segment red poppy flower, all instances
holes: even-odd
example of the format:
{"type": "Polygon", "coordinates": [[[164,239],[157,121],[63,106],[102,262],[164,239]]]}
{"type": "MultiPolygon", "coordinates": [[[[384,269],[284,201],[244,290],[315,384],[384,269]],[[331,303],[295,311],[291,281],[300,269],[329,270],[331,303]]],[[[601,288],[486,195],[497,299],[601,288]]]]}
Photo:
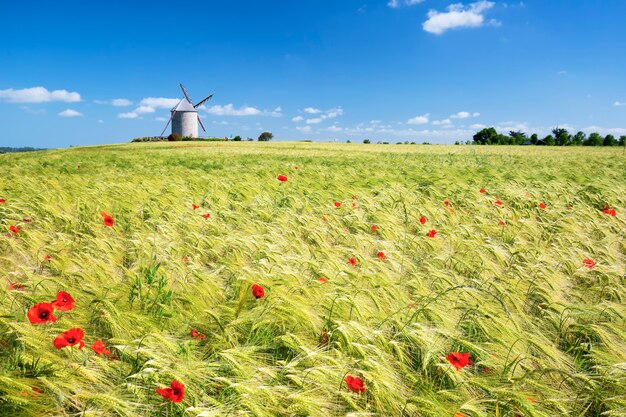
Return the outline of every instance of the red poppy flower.
{"type": "Polygon", "coordinates": [[[58,335],[55,339],[53,343],[56,348],[59,349],[69,346],[79,345],[79,349],[83,348],[85,344],[83,341],[84,333],[81,328],[73,328],[58,335]]]}
{"type": "Polygon", "coordinates": [[[264,297],[265,293],[264,288],[261,286],[257,284],[253,284],[252,287],[252,292],[255,298],[258,299],[264,297]]]}
{"type": "Polygon", "coordinates": [[[501,200],[499,199],[497,199],[494,203],[496,206],[501,207],[502,207],[503,204],[501,200]]]}
{"type": "Polygon", "coordinates": [[[422,225],[424,225],[427,221],[427,220],[425,216],[420,216],[419,220],[422,225]]]}
{"type": "Polygon", "coordinates": [[[382,261],[386,260],[386,256],[383,251],[378,251],[377,253],[377,257],[382,261]]]}
{"type": "Polygon", "coordinates": [[[352,207],[356,207],[357,205],[356,201],[355,203],[354,201],[352,204],[352,207]]]}
{"type": "Polygon", "coordinates": [[[485,194],[486,192],[487,191],[483,188],[482,187],[479,191],[480,193],[485,194]]]}
{"type": "Polygon", "coordinates": [[[13,282],[9,284],[8,289],[9,290],[21,290],[25,288],[25,285],[23,284],[21,284],[13,282]]]}
{"type": "Polygon", "coordinates": [[[284,175],[278,175],[277,179],[282,182],[286,182],[288,181],[288,177],[284,175]]]}
{"type": "Polygon", "coordinates": [[[349,375],[347,376],[346,376],[344,381],[350,390],[355,393],[360,393],[365,391],[364,384],[361,378],[349,375]]]}
{"type": "Polygon", "coordinates": [[[506,222],[502,220],[500,220],[498,224],[501,226],[505,226],[506,224],[506,222]]]}
{"type": "Polygon", "coordinates": [[[328,221],[328,218],[325,216],[324,216],[321,218],[325,221],[328,221]]]}
{"type": "Polygon", "coordinates": [[[584,266],[590,269],[594,268],[595,264],[595,261],[591,259],[587,258],[588,259],[584,259],[582,262],[584,266]]]}
{"type": "Polygon", "coordinates": [[[372,232],[376,232],[377,230],[377,225],[372,225],[371,228],[372,232]]]}
{"type": "Polygon", "coordinates": [[[0,198],[0,204],[4,204],[6,203],[6,199],[2,198],[0,198]]]}
{"type": "Polygon", "coordinates": [[[44,257],[44,261],[48,262],[51,261],[52,257],[53,256],[47,255],[44,257]]]}
{"type": "Polygon", "coordinates": [[[471,366],[473,363],[469,353],[452,352],[447,355],[446,358],[449,362],[451,364],[455,367],[457,371],[469,365],[471,366]]]}
{"type": "Polygon", "coordinates": [[[189,257],[185,256],[186,257],[181,258],[181,261],[187,263],[190,261],[189,257]]]}
{"type": "Polygon", "coordinates": [[[606,214],[608,214],[615,217],[616,215],[616,210],[614,209],[610,209],[609,206],[604,206],[603,211],[606,214]]]}
{"type": "Polygon", "coordinates": [[[212,216],[208,213],[204,214],[201,216],[206,219],[210,218],[212,216]]]}
{"type": "Polygon", "coordinates": [[[328,279],[324,277],[320,277],[316,280],[321,283],[325,283],[329,280],[328,279]]]}
{"type": "Polygon", "coordinates": [[[115,223],[113,217],[108,214],[105,212],[101,212],[101,216],[103,217],[103,222],[105,226],[112,227],[114,224],[115,223]]]}
{"type": "Polygon", "coordinates": [[[542,209],[546,209],[546,206],[543,202],[539,204],[539,208],[542,209]]]}
{"type": "Polygon", "coordinates": [[[527,400],[532,403],[536,403],[537,401],[538,400],[533,397],[527,397],[527,400]]]}
{"type": "Polygon", "coordinates": [[[436,236],[437,232],[434,230],[429,230],[431,231],[427,232],[426,236],[431,237],[429,238],[433,238],[436,236]]]}
{"type": "Polygon", "coordinates": [[[190,333],[190,336],[198,340],[202,340],[206,339],[206,336],[203,334],[194,329],[192,329],[190,333]]]}
{"type": "Polygon", "coordinates": [[[192,203],[192,207],[194,211],[195,210],[199,208],[199,206],[194,203],[192,203]]]}
{"type": "Polygon", "coordinates": [[[78,164],[76,168],[79,169],[80,169],[81,166],[79,165],[78,164]]]}
{"type": "Polygon", "coordinates": [[[102,340],[96,340],[91,348],[96,354],[101,355],[109,355],[110,351],[106,349],[106,346],[102,340]]]}
{"type": "Polygon", "coordinates": [[[50,303],[57,309],[63,311],[69,311],[73,309],[75,301],[70,294],[64,291],[60,291],[57,295],[55,300],[50,303]]]}
{"type": "Polygon", "coordinates": [[[336,201],[334,202],[334,206],[338,208],[339,207],[341,206],[341,203],[336,201]]]}
{"type": "Polygon", "coordinates": [[[448,200],[444,200],[443,203],[447,208],[450,204],[450,201],[448,200]]]}
{"type": "Polygon", "coordinates": [[[50,303],[43,302],[36,304],[30,308],[27,314],[29,321],[33,324],[40,324],[50,322],[56,322],[57,318],[53,314],[54,310],[54,306],[50,303]]]}
{"type": "Polygon", "coordinates": [[[455,413],[454,417],[465,417],[465,414],[460,412],[456,412],[458,413],[455,413]]]}
{"type": "Polygon", "coordinates": [[[351,257],[348,261],[349,264],[353,266],[356,266],[358,263],[357,259],[355,257],[351,257]]]}
{"type": "Polygon", "coordinates": [[[163,396],[164,399],[168,399],[173,402],[177,403],[182,401],[184,397],[184,384],[181,383],[175,380],[174,379],[171,383],[169,388],[160,388],[156,390],[157,393],[163,396]]]}
{"type": "Polygon", "coordinates": [[[19,232],[19,228],[13,225],[9,226],[9,231],[14,234],[17,235],[19,232]]]}
{"type": "Polygon", "coordinates": [[[298,166],[294,166],[294,170],[298,170],[300,168],[298,166]]]}
{"type": "Polygon", "coordinates": [[[27,218],[23,218],[22,221],[26,223],[31,222],[31,219],[27,218]]]}

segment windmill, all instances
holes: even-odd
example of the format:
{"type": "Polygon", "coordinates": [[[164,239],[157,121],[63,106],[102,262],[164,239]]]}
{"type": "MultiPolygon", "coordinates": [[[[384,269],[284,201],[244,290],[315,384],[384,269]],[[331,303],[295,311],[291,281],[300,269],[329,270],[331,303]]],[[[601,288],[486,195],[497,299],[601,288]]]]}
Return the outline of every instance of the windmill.
{"type": "Polygon", "coordinates": [[[212,98],[213,94],[210,95],[194,105],[183,85],[179,83],[181,89],[185,97],[171,110],[171,116],[161,134],[162,137],[170,122],[172,123],[172,132],[183,137],[198,137],[198,122],[199,122],[204,132],[207,132],[196,109],[203,104],[212,98]]]}

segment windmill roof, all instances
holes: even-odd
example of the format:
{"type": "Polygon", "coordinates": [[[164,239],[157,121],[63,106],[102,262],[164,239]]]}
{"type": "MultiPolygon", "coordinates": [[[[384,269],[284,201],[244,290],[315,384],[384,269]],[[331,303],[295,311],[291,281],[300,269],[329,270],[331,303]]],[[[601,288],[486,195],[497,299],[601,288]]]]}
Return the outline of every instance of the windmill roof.
{"type": "Polygon", "coordinates": [[[180,102],[170,111],[185,112],[197,112],[197,111],[190,102],[185,99],[181,99],[180,102]]]}

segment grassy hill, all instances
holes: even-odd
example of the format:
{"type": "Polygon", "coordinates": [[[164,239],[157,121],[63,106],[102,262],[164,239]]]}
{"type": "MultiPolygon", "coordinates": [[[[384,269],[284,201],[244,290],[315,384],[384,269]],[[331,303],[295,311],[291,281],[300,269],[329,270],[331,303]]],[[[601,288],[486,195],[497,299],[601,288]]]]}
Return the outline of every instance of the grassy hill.
{"type": "Polygon", "coordinates": [[[199,143],[185,142],[75,148],[0,157],[0,285],[0,416],[380,416],[479,417],[626,416],[626,190],[624,154],[618,149],[373,145],[301,143],[199,143]],[[68,292],[76,303],[60,300],[54,304],[55,322],[31,324],[28,313],[37,303],[50,303],[60,291],[68,292]],[[184,384],[184,399],[176,403],[156,392],[175,381],[184,384]],[[85,346],[68,336],[55,347],[56,336],[73,328],[83,329],[85,346]],[[472,363],[457,370],[450,362],[450,353],[468,353],[472,363]],[[350,390],[344,379],[361,378],[364,390],[350,390]],[[97,354],[92,347],[100,339],[110,353],[97,354]],[[263,298],[253,297],[253,283],[265,289],[263,298]]]}

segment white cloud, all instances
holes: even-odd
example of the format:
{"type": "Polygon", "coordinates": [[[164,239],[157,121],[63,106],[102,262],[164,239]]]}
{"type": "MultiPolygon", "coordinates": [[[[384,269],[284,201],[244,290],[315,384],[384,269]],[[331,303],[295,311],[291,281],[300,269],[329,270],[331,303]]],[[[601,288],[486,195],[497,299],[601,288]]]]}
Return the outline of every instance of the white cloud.
{"type": "Polygon", "coordinates": [[[157,110],[153,107],[149,106],[141,105],[134,110],[134,113],[141,114],[149,113],[153,113],[157,110]]]}
{"type": "Polygon", "coordinates": [[[180,99],[174,98],[153,97],[149,97],[141,100],[140,105],[141,106],[151,107],[156,109],[159,108],[163,108],[170,109],[174,107],[179,103],[180,99]]]}
{"type": "Polygon", "coordinates": [[[134,112],[128,112],[126,113],[122,113],[118,114],[118,118],[130,119],[134,119],[138,117],[138,114],[134,112]]]}
{"type": "Polygon", "coordinates": [[[423,24],[423,29],[427,32],[439,35],[450,29],[461,28],[472,28],[484,26],[484,18],[483,13],[494,6],[494,2],[483,0],[465,6],[460,3],[451,4],[446,8],[447,12],[439,12],[435,10],[430,10],[427,15],[428,19],[423,24]]]}
{"type": "Polygon", "coordinates": [[[302,133],[311,133],[312,129],[311,126],[297,126],[296,129],[302,133]]]}
{"type": "Polygon", "coordinates": [[[327,131],[336,133],[344,131],[343,130],[342,128],[335,125],[332,125],[325,129],[327,130],[327,131]]]}
{"type": "Polygon", "coordinates": [[[425,0],[389,0],[387,4],[390,8],[398,8],[402,6],[411,6],[422,3],[425,0]]]}
{"type": "MultiPolygon", "coordinates": [[[[312,107],[308,107],[302,110],[302,111],[308,114],[315,115],[319,116],[305,120],[306,124],[318,124],[325,120],[335,118],[343,115],[343,108],[339,107],[332,108],[328,110],[322,110],[312,107]]],[[[297,122],[304,120],[303,116],[297,116],[292,119],[292,121],[297,122]]]]}
{"type": "Polygon", "coordinates": [[[96,121],[98,122],[97,123],[101,124],[105,122],[101,119],[100,119],[96,121]]]}
{"type": "Polygon", "coordinates": [[[480,116],[480,113],[476,112],[472,113],[464,111],[461,111],[449,116],[450,118],[455,119],[465,119],[471,117],[476,117],[480,116]]]}
{"type": "Polygon", "coordinates": [[[426,112],[426,114],[418,116],[415,117],[408,120],[407,123],[410,124],[416,125],[425,124],[429,122],[429,118],[430,114],[426,112]]]}
{"type": "Polygon", "coordinates": [[[119,98],[117,99],[113,99],[111,102],[112,105],[117,107],[121,107],[128,106],[132,105],[132,102],[130,100],[123,98],[119,98]]]}
{"type": "Polygon", "coordinates": [[[76,117],[83,116],[83,114],[75,110],[69,108],[57,114],[60,116],[63,117],[76,117]]]}
{"type": "Polygon", "coordinates": [[[470,125],[470,129],[481,130],[487,127],[486,125],[482,124],[474,124],[470,125]]]}
{"type": "Polygon", "coordinates": [[[565,70],[561,70],[557,72],[557,75],[566,75],[569,73],[565,70]]]}
{"type": "Polygon", "coordinates": [[[162,122],[167,122],[169,119],[165,117],[157,117],[153,120],[157,121],[162,122]]]}
{"type": "Polygon", "coordinates": [[[626,106],[626,102],[615,101],[613,104],[613,106],[617,107],[626,106]]]}
{"type": "Polygon", "coordinates": [[[19,107],[21,108],[20,109],[30,114],[38,115],[45,114],[47,110],[43,109],[34,109],[28,106],[23,105],[19,107]]]}
{"type": "Polygon", "coordinates": [[[214,105],[205,109],[207,113],[220,116],[250,116],[261,115],[262,113],[259,109],[249,106],[243,106],[239,108],[235,108],[233,104],[228,104],[223,106],[219,105],[214,105]]]}
{"type": "Polygon", "coordinates": [[[451,120],[449,118],[441,120],[436,120],[431,123],[436,126],[440,125],[444,126],[448,126],[452,124],[451,120]]]}
{"type": "Polygon", "coordinates": [[[77,102],[81,101],[80,93],[74,92],[70,92],[66,90],[56,90],[50,91],[43,87],[34,87],[16,90],[9,88],[11,89],[0,90],[0,101],[5,101],[15,103],[38,103],[59,101],[60,102],[77,102]]]}

